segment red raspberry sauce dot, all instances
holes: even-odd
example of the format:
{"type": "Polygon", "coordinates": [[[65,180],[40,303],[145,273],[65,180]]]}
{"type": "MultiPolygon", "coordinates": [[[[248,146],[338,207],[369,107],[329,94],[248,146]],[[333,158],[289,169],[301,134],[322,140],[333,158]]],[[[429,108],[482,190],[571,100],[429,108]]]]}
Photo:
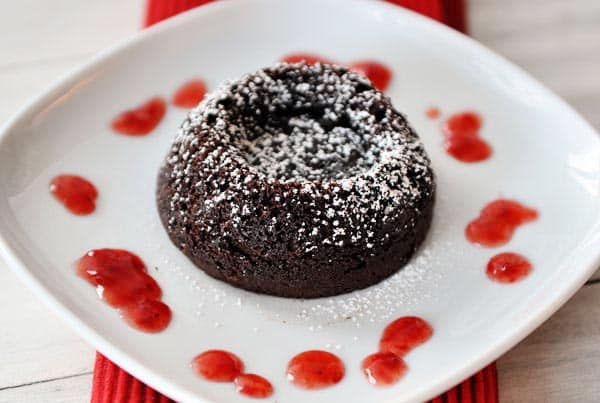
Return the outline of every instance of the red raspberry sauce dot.
{"type": "Polygon", "coordinates": [[[232,382],[244,371],[244,363],[235,354],[222,350],[209,350],[200,354],[193,359],[191,365],[195,372],[206,380],[217,382],[232,382]]]}
{"type": "Polygon", "coordinates": [[[157,282],[148,274],[144,262],[136,255],[125,250],[113,249],[97,249],[90,251],[78,260],[76,264],[77,273],[97,289],[98,295],[108,304],[120,310],[121,315],[129,325],[143,331],[153,333],[159,332],[165,329],[171,321],[172,314],[170,308],[160,301],[162,292],[157,282]]]}
{"type": "Polygon", "coordinates": [[[112,121],[111,126],[113,130],[121,134],[133,136],[142,136],[149,133],[160,123],[166,112],[166,103],[161,97],[156,97],[137,107],[123,112],[112,121]]]}
{"type": "Polygon", "coordinates": [[[288,364],[287,373],[288,380],[297,386],[307,389],[318,389],[328,387],[336,384],[343,379],[345,372],[345,368],[343,362],[335,355],[326,351],[314,350],[309,350],[301,353],[292,358],[288,364]]]}
{"type": "Polygon", "coordinates": [[[442,129],[445,135],[453,135],[476,136],[482,125],[482,118],[475,112],[462,112],[450,116],[444,125],[442,129]]]}
{"type": "Polygon", "coordinates": [[[399,379],[403,377],[407,370],[407,366],[402,358],[392,353],[380,352],[368,356],[362,361],[361,368],[367,379],[372,384],[378,386],[387,386],[396,383],[399,379]]]}
{"type": "Polygon", "coordinates": [[[392,77],[392,73],[390,69],[384,65],[378,62],[372,61],[361,61],[350,64],[349,68],[366,76],[370,80],[374,87],[381,91],[385,91],[388,87],[392,77]]]}
{"type": "Polygon", "coordinates": [[[445,148],[448,153],[460,161],[469,163],[482,161],[488,158],[492,153],[492,149],[485,141],[478,137],[464,136],[450,136],[452,137],[447,137],[444,143],[445,148]]]}
{"type": "Polygon", "coordinates": [[[334,62],[330,60],[319,55],[306,53],[296,53],[294,54],[290,54],[285,56],[280,59],[281,62],[292,64],[302,62],[312,65],[319,63],[326,64],[334,64],[334,62]]]}
{"type": "Polygon", "coordinates": [[[131,326],[143,331],[151,333],[159,332],[166,328],[171,321],[172,315],[170,308],[165,304],[158,300],[143,300],[134,305],[130,305],[123,308],[121,311],[123,317],[131,326]]]}
{"type": "Polygon", "coordinates": [[[178,107],[185,108],[192,108],[196,106],[200,103],[204,97],[207,91],[205,83],[201,80],[192,80],[180,86],[174,94],[172,98],[172,104],[178,107]]]}
{"type": "Polygon", "coordinates": [[[488,263],[486,271],[489,278],[500,283],[513,283],[521,280],[529,274],[532,268],[531,264],[524,256],[514,253],[506,252],[493,256],[488,263]]]}
{"type": "Polygon", "coordinates": [[[50,191],[58,201],[59,201],[72,213],[78,215],[86,215],[92,213],[95,209],[95,201],[98,195],[97,190],[93,184],[81,176],[73,175],[60,175],[52,179],[50,186],[50,191]]]}
{"type": "Polygon", "coordinates": [[[490,157],[492,153],[492,149],[490,145],[477,134],[481,126],[481,118],[476,112],[462,112],[451,116],[445,123],[442,129],[445,137],[444,146],[448,154],[460,161],[469,163],[482,161],[490,157]]]}
{"type": "Polygon", "coordinates": [[[495,247],[500,246],[506,243],[512,238],[513,234],[518,227],[526,223],[536,220],[538,217],[538,212],[534,209],[525,206],[514,200],[502,199],[498,199],[487,204],[480,212],[479,216],[468,224],[465,230],[465,235],[469,241],[487,247],[495,247]]]}
{"type": "Polygon", "coordinates": [[[379,350],[382,352],[389,352],[401,357],[417,346],[427,341],[433,335],[433,329],[429,323],[418,317],[409,316],[397,319],[391,323],[385,328],[380,341],[379,350]]]}
{"type": "Polygon", "coordinates": [[[426,109],[425,113],[428,118],[433,119],[437,119],[441,114],[441,112],[439,108],[435,107],[431,107],[427,109],[426,109]]]}
{"type": "Polygon", "coordinates": [[[270,382],[265,378],[255,374],[242,374],[237,376],[234,381],[237,392],[244,395],[255,398],[265,398],[271,396],[273,393],[273,388],[270,382]]]}

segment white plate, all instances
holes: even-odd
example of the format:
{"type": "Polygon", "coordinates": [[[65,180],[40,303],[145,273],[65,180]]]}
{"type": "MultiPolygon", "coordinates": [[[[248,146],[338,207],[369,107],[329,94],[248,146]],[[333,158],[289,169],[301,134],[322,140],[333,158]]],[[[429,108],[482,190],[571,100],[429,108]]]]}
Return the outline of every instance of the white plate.
{"type": "Polygon", "coordinates": [[[594,130],[564,103],[517,68],[466,37],[418,15],[381,2],[361,0],[304,1],[248,0],[215,3],[151,28],[126,43],[102,55],[40,96],[4,127],[0,144],[0,218],[2,255],[29,286],[97,349],[139,378],[179,401],[246,401],[230,385],[205,382],[194,375],[187,364],[194,355],[208,348],[226,348],[243,357],[249,371],[265,375],[277,389],[271,401],[288,402],[318,401],[335,402],[419,401],[433,397],[492,361],[532,331],[572,295],[598,265],[600,246],[600,142],[594,130]],[[423,138],[439,179],[435,221],[426,245],[407,268],[382,283],[365,290],[328,299],[300,301],[251,294],[214,280],[193,267],[167,238],[156,213],[154,193],[156,171],[185,112],[171,107],[155,133],[139,139],[112,134],[107,124],[119,112],[158,94],[169,96],[178,85],[192,77],[203,76],[213,89],[219,82],[271,63],[288,52],[310,50],[341,61],[372,58],[393,66],[394,78],[389,94],[423,138]],[[170,328],[154,336],[128,328],[113,309],[97,299],[94,289],[75,275],[71,264],[88,249],[103,247],[127,248],[143,257],[164,290],[164,299],[175,312],[170,328]],[[375,350],[382,329],[392,318],[414,314],[428,319],[436,329],[433,339],[407,356],[410,372],[392,388],[376,389],[367,384],[359,370],[360,359],[375,350]],[[485,203],[500,196],[515,198],[539,209],[541,219],[520,229],[505,248],[483,250],[465,241],[462,230],[485,203]],[[494,147],[493,159],[473,166],[455,161],[442,150],[439,123],[424,118],[425,108],[437,104],[445,113],[474,108],[486,118],[482,134],[494,147]],[[339,355],[347,365],[347,376],[338,386],[311,392],[292,387],[285,379],[285,365],[295,353],[313,348],[328,349],[339,355]],[[75,172],[91,179],[101,191],[97,212],[84,218],[71,215],[48,194],[48,183],[54,174],[75,172]],[[501,285],[487,280],[483,268],[489,257],[502,249],[525,253],[536,267],[528,279],[513,285],[501,285]]]}

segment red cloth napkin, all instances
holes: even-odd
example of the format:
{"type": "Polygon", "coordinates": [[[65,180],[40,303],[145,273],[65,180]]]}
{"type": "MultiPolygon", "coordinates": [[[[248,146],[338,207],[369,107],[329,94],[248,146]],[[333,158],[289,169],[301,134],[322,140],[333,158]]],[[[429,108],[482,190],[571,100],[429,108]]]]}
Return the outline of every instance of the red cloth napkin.
{"type": "MultiPolygon", "coordinates": [[[[91,403],[168,403],[173,401],[133,377],[97,352],[93,381],[91,403]]],[[[448,391],[432,400],[431,403],[498,403],[498,388],[496,367],[493,363],[479,372],[448,391]]],[[[390,2],[413,10],[444,23],[462,32],[466,32],[467,28],[466,19],[466,0],[387,0],[390,2]]],[[[145,26],[151,25],[171,16],[192,8],[211,2],[216,0],[147,0],[147,7],[145,19],[145,26]]]]}
{"type": "MultiPolygon", "coordinates": [[[[418,12],[431,18],[435,19],[463,32],[467,32],[466,15],[466,0],[387,0],[388,2],[402,6],[418,12]]],[[[215,1],[216,0],[147,0],[147,6],[144,25],[150,26],[164,19],[198,6],[215,1]]]]}

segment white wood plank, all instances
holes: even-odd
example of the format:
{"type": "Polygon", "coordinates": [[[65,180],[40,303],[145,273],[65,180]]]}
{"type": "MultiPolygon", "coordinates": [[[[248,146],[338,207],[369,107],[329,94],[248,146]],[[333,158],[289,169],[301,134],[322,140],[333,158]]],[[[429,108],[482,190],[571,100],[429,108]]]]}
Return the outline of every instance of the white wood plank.
{"type": "Polygon", "coordinates": [[[594,0],[470,0],[471,34],[480,41],[524,68],[575,106],[591,123],[600,128],[600,86],[600,35],[600,1],[594,0]]]}
{"type": "Polygon", "coordinates": [[[0,355],[2,362],[0,366],[0,388],[16,386],[30,382],[82,373],[92,369],[94,358],[94,350],[88,345],[40,302],[33,295],[2,263],[0,267],[0,316],[2,325],[0,329],[0,355]]]}
{"type": "Polygon", "coordinates": [[[600,283],[585,287],[555,315],[525,340],[498,361],[501,403],[569,402],[594,402],[600,400],[600,348],[600,293],[600,283]]]}
{"type": "Polygon", "coordinates": [[[72,403],[78,403],[89,402],[91,388],[92,376],[90,373],[71,377],[49,381],[45,381],[25,386],[0,390],[0,403],[32,403],[49,402],[72,403]]]}

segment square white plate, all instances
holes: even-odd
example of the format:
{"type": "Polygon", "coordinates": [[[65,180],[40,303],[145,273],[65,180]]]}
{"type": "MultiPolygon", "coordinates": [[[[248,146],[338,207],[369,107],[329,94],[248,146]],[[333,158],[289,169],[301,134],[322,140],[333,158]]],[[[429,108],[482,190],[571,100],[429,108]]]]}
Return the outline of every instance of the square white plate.
{"type": "Polygon", "coordinates": [[[432,21],[389,4],[368,0],[246,0],[219,2],[172,19],[103,54],[41,95],[3,128],[0,140],[0,252],[22,279],[96,348],[140,379],[179,401],[248,401],[227,384],[208,383],[195,376],[188,364],[194,355],[211,347],[233,350],[246,362],[248,371],[266,376],[276,386],[271,402],[397,402],[426,400],[449,388],[502,354],[545,320],[577,290],[598,265],[600,250],[600,141],[594,130],[562,101],[517,68],[466,37],[432,21]],[[210,278],[197,269],[170,243],[159,221],[154,202],[155,174],[186,111],[170,107],[165,118],[150,136],[139,138],[120,136],[108,129],[113,116],[155,95],[169,96],[183,81],[200,75],[214,89],[221,81],[275,62],[280,56],[296,51],[310,51],[344,62],[365,58],[379,60],[393,68],[394,78],[388,93],[399,110],[404,112],[425,143],[438,177],[438,197],[433,226],[426,244],[406,268],[380,284],[345,296],[307,301],[281,299],[241,291],[210,278]],[[121,247],[141,255],[164,290],[164,299],[174,311],[172,324],[162,333],[149,335],[130,328],[74,273],[73,262],[90,248],[121,247]],[[391,320],[404,314],[425,317],[436,329],[432,339],[406,357],[410,369],[405,378],[391,388],[374,388],[366,382],[359,368],[361,359],[376,350],[381,330],[391,320]],[[516,199],[541,211],[539,221],[520,228],[507,247],[495,249],[478,248],[464,240],[463,229],[485,203],[502,196],[516,199]],[[446,114],[467,109],[477,109],[485,118],[482,135],[494,147],[492,159],[478,164],[461,164],[443,152],[439,122],[426,119],[424,110],[435,104],[446,114]],[[304,391],[289,384],[284,375],[287,362],[295,353],[314,348],[330,350],[344,359],[348,373],[340,385],[319,391],[304,391]],[[81,218],[70,214],[47,192],[50,179],[60,173],[76,173],[91,179],[101,191],[96,213],[81,218]],[[524,281],[511,285],[496,284],[486,277],[484,267],[491,254],[506,250],[524,253],[532,262],[535,270],[524,281]]]}

